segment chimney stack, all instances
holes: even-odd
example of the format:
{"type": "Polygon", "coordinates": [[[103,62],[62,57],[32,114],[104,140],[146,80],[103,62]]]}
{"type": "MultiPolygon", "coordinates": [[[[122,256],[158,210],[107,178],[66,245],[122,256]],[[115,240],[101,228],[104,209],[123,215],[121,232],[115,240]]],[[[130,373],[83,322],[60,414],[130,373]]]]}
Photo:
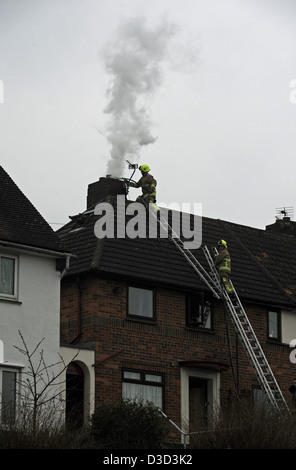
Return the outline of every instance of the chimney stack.
{"type": "Polygon", "coordinates": [[[284,208],[279,208],[276,210],[277,214],[275,223],[270,225],[266,226],[266,230],[275,232],[280,233],[290,234],[296,236],[296,222],[292,221],[290,216],[293,215],[293,208],[291,207],[282,207],[284,208]]]}
{"type": "Polygon", "coordinates": [[[93,183],[89,184],[88,188],[87,201],[87,209],[93,208],[97,204],[100,202],[108,202],[108,199],[116,197],[118,195],[126,195],[126,187],[124,181],[112,177],[108,175],[107,177],[102,177],[97,181],[93,183]]]}

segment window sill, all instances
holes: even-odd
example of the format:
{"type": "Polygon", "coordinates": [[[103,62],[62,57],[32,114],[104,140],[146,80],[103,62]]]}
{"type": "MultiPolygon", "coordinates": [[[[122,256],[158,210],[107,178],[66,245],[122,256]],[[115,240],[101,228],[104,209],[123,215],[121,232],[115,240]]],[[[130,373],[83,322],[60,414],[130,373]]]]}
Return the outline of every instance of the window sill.
{"type": "Polygon", "coordinates": [[[279,345],[283,344],[281,340],[277,338],[268,338],[267,341],[267,343],[271,344],[275,344],[279,345]]]}
{"type": "Polygon", "coordinates": [[[207,328],[199,326],[196,326],[186,325],[185,329],[192,331],[204,332],[214,334],[214,330],[211,328],[207,328]]]}
{"type": "Polygon", "coordinates": [[[0,297],[0,302],[14,303],[15,304],[21,305],[23,303],[21,302],[16,299],[12,299],[8,298],[0,297]]]}
{"type": "Polygon", "coordinates": [[[152,318],[152,319],[141,317],[133,317],[129,316],[125,318],[125,320],[133,322],[149,324],[155,324],[156,326],[156,320],[152,318]]]}

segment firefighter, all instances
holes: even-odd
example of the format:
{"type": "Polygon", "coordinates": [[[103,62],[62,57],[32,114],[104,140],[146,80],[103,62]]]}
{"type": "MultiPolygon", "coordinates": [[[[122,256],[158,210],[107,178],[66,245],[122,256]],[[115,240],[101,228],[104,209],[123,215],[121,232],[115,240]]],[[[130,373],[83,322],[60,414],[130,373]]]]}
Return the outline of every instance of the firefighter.
{"type": "Polygon", "coordinates": [[[230,277],[231,273],[231,261],[229,253],[227,247],[227,242],[223,239],[218,242],[218,253],[215,258],[215,264],[219,272],[220,278],[228,294],[232,295],[234,292],[232,284],[230,277]]]}
{"type": "Polygon", "coordinates": [[[133,182],[129,182],[131,186],[137,188],[141,187],[142,189],[142,195],[137,200],[143,199],[145,203],[155,203],[156,201],[156,187],[157,183],[153,176],[149,173],[150,169],[148,165],[144,164],[139,167],[139,169],[143,175],[137,183],[133,182]]]}

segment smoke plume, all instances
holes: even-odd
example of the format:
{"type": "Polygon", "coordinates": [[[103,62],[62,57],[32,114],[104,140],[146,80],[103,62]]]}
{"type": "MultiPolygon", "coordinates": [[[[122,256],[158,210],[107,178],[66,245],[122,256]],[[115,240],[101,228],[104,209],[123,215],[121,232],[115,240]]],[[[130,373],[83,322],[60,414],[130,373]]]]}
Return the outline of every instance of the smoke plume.
{"type": "Polygon", "coordinates": [[[108,174],[115,176],[122,176],[126,159],[138,160],[141,147],[155,142],[156,138],[151,132],[152,122],[151,123],[148,101],[163,82],[163,65],[166,59],[168,45],[176,30],[175,25],[163,20],[153,28],[148,27],[144,19],[138,18],[127,20],[120,24],[113,42],[107,45],[104,54],[106,71],[112,76],[107,93],[108,103],[104,111],[109,117],[106,136],[111,148],[107,169],[108,174]]]}

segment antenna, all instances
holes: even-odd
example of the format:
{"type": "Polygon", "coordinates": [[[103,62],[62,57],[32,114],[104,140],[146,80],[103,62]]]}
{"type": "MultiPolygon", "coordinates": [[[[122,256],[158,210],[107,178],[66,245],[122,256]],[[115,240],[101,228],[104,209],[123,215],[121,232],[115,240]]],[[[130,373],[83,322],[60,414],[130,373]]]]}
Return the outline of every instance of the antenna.
{"type": "Polygon", "coordinates": [[[278,220],[282,220],[285,218],[293,219],[294,210],[293,207],[282,207],[276,209],[276,219],[278,220]]]}

